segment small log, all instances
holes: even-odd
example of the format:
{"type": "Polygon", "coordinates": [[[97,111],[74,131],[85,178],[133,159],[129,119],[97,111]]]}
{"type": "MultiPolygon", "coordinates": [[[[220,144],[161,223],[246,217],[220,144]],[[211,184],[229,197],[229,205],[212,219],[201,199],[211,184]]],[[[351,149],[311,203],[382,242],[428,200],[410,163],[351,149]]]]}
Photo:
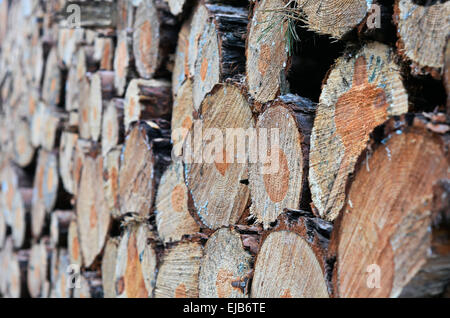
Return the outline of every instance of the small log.
{"type": "Polygon", "coordinates": [[[178,29],[175,17],[170,13],[167,3],[162,0],[141,0],[136,12],[133,30],[133,51],[137,70],[141,78],[149,79],[156,76],[162,76],[168,73],[167,68],[167,64],[169,61],[169,55],[174,52],[178,29]]]}
{"type": "Polygon", "coordinates": [[[242,150],[246,138],[250,138],[254,131],[254,122],[250,108],[245,97],[237,86],[230,84],[218,84],[205,99],[201,106],[202,122],[198,121],[191,130],[192,134],[187,136],[185,151],[183,157],[185,164],[185,177],[192,201],[189,207],[193,215],[198,215],[203,224],[209,228],[214,229],[232,224],[236,224],[241,217],[249,198],[249,187],[239,181],[248,179],[248,162],[246,152],[242,150]],[[212,145],[207,145],[213,137],[215,141],[212,145]],[[236,138],[237,143],[242,147],[234,147],[236,138]],[[231,132],[225,133],[230,128],[236,129],[231,132]],[[235,148],[239,151],[235,155],[235,148]],[[211,128],[216,130],[210,132],[211,128]],[[213,136],[213,132],[218,132],[213,136]]]}
{"type": "Polygon", "coordinates": [[[23,120],[19,120],[16,124],[17,125],[14,130],[14,139],[13,143],[14,147],[14,160],[19,166],[24,167],[28,166],[32,161],[34,157],[34,153],[35,153],[33,145],[31,143],[30,127],[27,121],[23,120]]]}
{"type": "Polygon", "coordinates": [[[72,295],[72,288],[70,288],[70,264],[69,255],[66,249],[58,249],[58,253],[53,253],[56,259],[56,263],[54,264],[56,272],[53,275],[52,280],[52,287],[51,298],[70,298],[72,295]]]}
{"type": "Polygon", "coordinates": [[[27,274],[27,279],[28,289],[31,297],[36,298],[41,297],[47,297],[46,290],[45,286],[48,279],[48,271],[49,251],[47,244],[47,238],[43,238],[40,242],[33,244],[30,251],[27,274]]]}
{"type": "Polygon", "coordinates": [[[164,243],[181,240],[184,235],[192,235],[196,233],[200,230],[199,226],[189,213],[188,206],[188,190],[184,181],[184,171],[182,161],[172,163],[162,175],[155,202],[156,216],[156,223],[159,235],[164,243]]]}
{"type": "Polygon", "coordinates": [[[66,68],[70,68],[72,64],[74,55],[76,51],[77,47],[82,41],[84,36],[85,30],[80,28],[61,28],[58,30],[58,34],[57,49],[58,59],[63,63],[66,68]]]}
{"type": "Polygon", "coordinates": [[[182,242],[165,251],[161,265],[158,271],[155,290],[155,298],[198,298],[199,294],[199,279],[200,265],[203,255],[203,248],[201,244],[196,242],[182,242]]]}
{"type": "Polygon", "coordinates": [[[9,236],[5,242],[4,246],[3,247],[0,251],[0,270],[1,268],[0,275],[0,294],[3,296],[7,296],[8,292],[8,284],[9,278],[8,274],[9,270],[10,262],[12,258],[13,252],[13,244],[12,240],[9,236]]]}
{"type": "Polygon", "coordinates": [[[31,239],[31,214],[30,216],[32,202],[32,198],[33,188],[20,188],[15,191],[13,202],[13,213],[11,221],[11,232],[14,245],[15,248],[20,248],[24,246],[28,247],[29,240],[31,239]]]}
{"type": "Polygon", "coordinates": [[[4,39],[5,38],[7,34],[8,22],[8,9],[9,5],[8,1],[2,1],[0,4],[0,43],[3,43],[4,39]]]}
{"type": "Polygon", "coordinates": [[[309,30],[315,31],[320,34],[325,34],[337,39],[341,39],[349,32],[366,21],[365,19],[368,13],[371,12],[371,5],[372,1],[352,0],[348,1],[336,0],[328,1],[325,3],[319,0],[307,1],[309,0],[298,0],[295,5],[295,10],[304,20],[309,30]]]}
{"type": "Polygon", "coordinates": [[[120,157],[122,153],[122,146],[120,146],[111,149],[104,157],[103,178],[103,182],[105,195],[105,199],[108,209],[110,213],[113,218],[117,218],[121,216],[120,212],[119,197],[119,185],[120,157]]]}
{"type": "Polygon", "coordinates": [[[41,133],[41,143],[42,148],[48,151],[52,151],[59,146],[60,141],[63,128],[68,117],[66,113],[52,107],[45,107],[44,110],[43,116],[41,119],[44,126],[41,133]]]}
{"type": "Polygon", "coordinates": [[[116,21],[117,23],[116,28],[119,32],[125,30],[134,28],[133,27],[134,16],[135,10],[135,5],[134,1],[126,0],[117,0],[116,15],[116,21]]]}
{"type": "Polygon", "coordinates": [[[152,297],[154,286],[152,282],[156,279],[156,266],[157,262],[156,253],[152,244],[155,235],[150,231],[148,224],[138,222],[134,219],[126,223],[126,229],[120,241],[118,248],[115,275],[115,288],[117,297],[122,298],[147,298],[152,297]]]}
{"type": "Polygon", "coordinates": [[[174,100],[172,113],[171,126],[172,131],[171,138],[173,145],[173,153],[176,157],[180,157],[182,154],[182,149],[185,140],[194,122],[194,109],[192,91],[192,81],[188,78],[182,85],[179,90],[174,100]]]}
{"type": "Polygon", "coordinates": [[[31,122],[30,135],[30,139],[31,145],[35,148],[39,147],[41,145],[43,137],[43,132],[45,128],[45,122],[46,108],[47,108],[45,104],[41,102],[38,102],[37,107],[32,117],[31,122]]]}
{"type": "Polygon", "coordinates": [[[290,65],[289,52],[290,48],[286,38],[286,32],[288,32],[288,18],[278,11],[285,6],[285,0],[263,0],[255,3],[253,10],[253,16],[249,25],[246,47],[246,67],[247,83],[250,95],[254,98],[257,103],[264,103],[274,99],[280,94],[287,94],[289,88],[286,78],[290,65]]]}
{"type": "Polygon", "coordinates": [[[314,212],[330,221],[336,218],[343,205],[345,198],[345,187],[348,176],[352,171],[359,155],[365,148],[372,130],[390,117],[402,114],[408,111],[408,101],[407,94],[403,86],[398,66],[394,62],[394,57],[389,47],[379,43],[372,42],[368,44],[350,58],[343,57],[339,58],[329,74],[321,94],[311,136],[311,144],[309,172],[309,182],[311,190],[314,212]]]}
{"type": "Polygon", "coordinates": [[[7,291],[8,289],[7,296],[13,298],[25,298],[29,297],[27,285],[27,274],[29,258],[29,250],[21,250],[11,254],[11,258],[9,262],[8,276],[7,291]]]}
{"type": "Polygon", "coordinates": [[[296,212],[289,212],[280,216],[274,229],[264,234],[264,238],[256,260],[251,292],[251,296],[255,298],[329,298],[328,284],[326,277],[328,268],[325,257],[332,225],[326,221],[315,217],[303,216],[296,212]]]}
{"type": "Polygon", "coordinates": [[[74,181],[73,177],[74,163],[74,158],[75,148],[77,143],[78,137],[78,133],[73,133],[69,131],[64,131],[61,136],[61,140],[59,150],[59,171],[64,189],[69,193],[72,194],[74,193],[74,181]]]}
{"type": "Polygon", "coordinates": [[[118,33],[117,38],[117,44],[115,49],[114,60],[114,70],[115,74],[114,83],[116,90],[118,96],[122,96],[125,92],[125,88],[129,79],[133,76],[133,72],[134,58],[132,52],[132,41],[131,37],[128,33],[126,29],[118,33]]]}
{"type": "Polygon", "coordinates": [[[80,99],[78,103],[78,128],[79,138],[87,140],[91,140],[91,131],[90,120],[92,109],[90,103],[91,81],[86,77],[78,84],[81,85],[77,88],[80,90],[80,99]]]}
{"type": "Polygon", "coordinates": [[[80,106],[88,95],[88,91],[85,90],[89,87],[88,82],[86,75],[88,71],[93,71],[92,63],[90,56],[85,52],[89,51],[89,47],[83,46],[79,47],[76,53],[73,58],[74,60],[69,68],[66,85],[65,104],[65,109],[68,111],[78,110],[80,106]]]}
{"type": "Polygon", "coordinates": [[[50,52],[46,62],[45,72],[44,77],[42,91],[42,99],[46,104],[51,106],[55,106],[59,105],[60,101],[62,85],[62,74],[59,65],[57,54],[57,51],[54,47],[50,52]]]}
{"type": "Polygon", "coordinates": [[[437,296],[443,292],[450,278],[450,262],[448,250],[450,243],[448,235],[449,210],[448,206],[449,172],[448,135],[444,134],[449,128],[442,113],[427,120],[423,116],[411,114],[390,120],[385,124],[381,142],[373,141],[367,151],[361,155],[352,184],[348,188],[347,200],[335,224],[330,243],[330,258],[335,260],[333,275],[334,292],[336,297],[422,297],[437,296]],[[444,122],[435,119],[440,117],[444,118],[444,122]]]}
{"type": "Polygon", "coordinates": [[[191,76],[190,71],[189,57],[190,53],[190,37],[192,19],[191,15],[183,24],[178,34],[177,45],[175,53],[175,57],[174,66],[172,74],[172,95],[174,99],[178,94],[178,92],[181,86],[185,81],[185,80],[191,76]]]}
{"type": "Polygon", "coordinates": [[[216,231],[208,240],[204,248],[204,256],[200,264],[199,285],[199,298],[247,298],[248,294],[245,288],[241,289],[241,283],[247,283],[252,269],[252,257],[244,248],[241,237],[235,230],[231,230],[227,228],[223,228],[216,231]]]}
{"type": "Polygon", "coordinates": [[[89,98],[89,102],[88,119],[90,131],[90,138],[94,141],[99,141],[101,133],[101,129],[104,104],[113,97],[114,91],[113,80],[114,82],[114,73],[110,71],[100,71],[93,74],[91,78],[89,98]]]}
{"type": "Polygon", "coordinates": [[[250,208],[250,213],[267,228],[285,208],[302,209],[308,208],[310,197],[307,179],[310,137],[315,109],[315,105],[308,99],[289,94],[281,97],[270,105],[259,117],[256,124],[260,157],[256,162],[249,164],[249,186],[251,194],[252,204],[250,208]],[[270,139],[270,145],[264,150],[263,143],[269,144],[266,139],[270,139]],[[278,140],[274,140],[274,133],[278,134],[278,140]]]}
{"type": "Polygon", "coordinates": [[[31,212],[32,222],[32,233],[35,238],[39,237],[44,227],[46,215],[52,211],[56,203],[58,192],[59,178],[57,164],[57,156],[53,153],[41,149],[38,154],[38,158],[35,177],[33,185],[32,208],[31,212]]]}
{"type": "Polygon", "coordinates": [[[446,92],[447,95],[446,110],[447,115],[450,116],[450,39],[447,41],[445,53],[445,57],[444,72],[443,79],[444,85],[446,92]]]}
{"type": "Polygon", "coordinates": [[[75,217],[74,211],[69,210],[56,210],[51,213],[50,230],[50,243],[54,248],[63,247],[67,247],[67,241],[69,226],[71,222],[75,217]]]}
{"type": "Polygon", "coordinates": [[[113,39],[109,37],[96,37],[94,44],[94,59],[99,65],[99,69],[102,70],[113,71],[113,64],[114,44],[113,39]]]}
{"type": "Polygon", "coordinates": [[[208,11],[208,17],[202,22],[202,34],[198,41],[198,54],[195,59],[193,78],[193,97],[195,110],[199,108],[205,96],[212,90],[215,85],[235,76],[245,72],[245,42],[244,37],[246,33],[248,18],[248,9],[244,7],[237,7],[215,4],[213,5],[205,5],[208,11]]]}
{"type": "Polygon", "coordinates": [[[74,184],[73,189],[73,194],[77,197],[80,185],[81,175],[84,162],[86,157],[90,152],[95,154],[97,150],[95,146],[88,140],[78,138],[76,144],[74,152],[73,163],[73,180],[74,184]]]}
{"type": "Polygon", "coordinates": [[[167,2],[170,9],[170,12],[175,16],[180,15],[183,11],[188,5],[188,1],[184,0],[165,0],[163,1],[167,2]]]}
{"type": "Polygon", "coordinates": [[[432,76],[439,78],[443,73],[445,48],[450,26],[450,3],[437,1],[424,5],[412,0],[396,0],[394,10],[394,20],[397,25],[397,32],[399,40],[397,42],[398,52],[406,59],[412,61],[411,72],[417,75],[431,73],[432,76]]]}
{"type": "Polygon", "coordinates": [[[125,96],[124,113],[124,121],[125,129],[128,130],[130,123],[139,120],[147,120],[161,117],[170,118],[172,104],[171,87],[170,82],[163,80],[149,80],[135,79],[130,82],[125,96]]]}
{"type": "MultiPolygon", "coordinates": [[[[7,226],[4,213],[2,213],[4,212],[0,213],[0,250],[4,247],[7,233],[7,226]]],[[[0,200],[0,207],[3,211],[3,204],[0,200]]]]}
{"type": "Polygon", "coordinates": [[[70,263],[81,267],[83,263],[80,247],[80,241],[78,231],[78,227],[76,219],[72,219],[69,225],[68,232],[68,238],[67,236],[68,244],[68,251],[69,255],[70,263]]]}
{"type": "Polygon", "coordinates": [[[81,176],[76,209],[80,248],[82,254],[85,267],[89,268],[93,263],[96,258],[102,251],[110,225],[110,214],[107,208],[103,186],[102,176],[103,170],[103,161],[101,156],[94,158],[90,156],[86,156],[83,162],[83,166],[81,176]]]}
{"type": "Polygon", "coordinates": [[[101,140],[102,154],[105,157],[108,152],[113,148],[120,144],[124,142],[124,130],[125,132],[124,123],[124,100],[116,98],[109,102],[104,112],[103,116],[101,136],[101,140]]]}
{"type": "MultiPolygon", "coordinates": [[[[120,213],[121,215],[131,212],[137,213],[143,216],[149,215],[153,206],[157,188],[162,173],[164,169],[168,164],[170,159],[169,154],[170,148],[161,149],[154,143],[163,137],[160,127],[153,123],[148,124],[140,121],[131,126],[121,156],[119,176],[119,193],[120,213]]],[[[167,138],[167,147],[169,142],[167,138]]]]}
{"type": "Polygon", "coordinates": [[[116,298],[115,279],[115,272],[117,260],[117,256],[118,248],[120,240],[117,238],[109,238],[106,244],[102,260],[101,270],[102,276],[102,282],[104,294],[104,298],[116,298]]]}

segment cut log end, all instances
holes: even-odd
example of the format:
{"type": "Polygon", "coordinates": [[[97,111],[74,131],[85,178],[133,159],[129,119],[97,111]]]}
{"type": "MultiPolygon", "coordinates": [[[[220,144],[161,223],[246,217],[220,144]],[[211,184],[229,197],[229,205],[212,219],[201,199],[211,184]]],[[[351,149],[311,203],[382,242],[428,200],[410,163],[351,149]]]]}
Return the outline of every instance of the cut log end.
{"type": "Polygon", "coordinates": [[[133,221],[128,226],[121,239],[118,247],[116,268],[115,273],[115,291],[118,298],[147,298],[152,297],[154,287],[156,271],[156,253],[152,245],[152,239],[154,239],[154,235],[150,230],[147,224],[143,223],[136,223],[133,221]]]}
{"type": "Polygon", "coordinates": [[[244,250],[240,235],[236,232],[227,228],[223,228],[215,232],[208,240],[204,249],[204,256],[201,263],[201,267],[199,277],[199,294],[200,298],[244,298],[248,297],[248,292],[246,288],[251,270],[251,264],[252,258],[248,252],[244,250]]]}
{"type": "Polygon", "coordinates": [[[449,238],[440,234],[447,225],[448,215],[443,217],[442,208],[449,204],[447,199],[438,196],[446,192],[434,187],[442,178],[448,179],[449,157],[446,148],[444,135],[426,130],[430,123],[419,116],[412,119],[403,117],[398,121],[391,120],[386,124],[385,133],[386,138],[379,144],[372,145],[373,155],[361,158],[354,180],[348,191],[348,200],[339,217],[331,240],[333,255],[336,259],[333,281],[336,288],[336,295],[340,297],[364,297],[435,296],[442,293],[450,276],[448,253],[449,238]]]}
{"type": "Polygon", "coordinates": [[[237,86],[230,84],[216,86],[212,93],[204,99],[201,109],[202,121],[197,121],[198,128],[194,125],[191,129],[190,139],[186,141],[186,155],[184,155],[186,183],[192,197],[193,206],[191,206],[193,213],[197,213],[203,224],[210,228],[214,229],[236,223],[240,218],[247,204],[249,196],[248,186],[239,181],[248,178],[248,167],[246,155],[242,153],[235,155],[235,144],[230,142],[235,136],[240,142],[240,146],[245,145],[245,137],[253,133],[254,123],[251,111],[246,99],[237,86]],[[204,140],[195,140],[195,129],[203,129],[204,140]],[[201,143],[204,154],[200,153],[190,144],[201,143]],[[207,138],[218,138],[212,145],[206,146],[207,138]],[[233,128],[234,136],[226,136],[227,128],[233,128]],[[226,137],[230,143],[230,147],[226,146],[226,137]],[[208,184],[202,181],[208,179],[208,184]]]}
{"type": "Polygon", "coordinates": [[[320,97],[311,137],[309,180],[314,208],[319,215],[329,220],[336,218],[344,202],[345,196],[345,186],[349,175],[352,171],[359,155],[364,149],[374,128],[381,124],[389,117],[407,112],[408,108],[407,94],[403,86],[398,66],[394,63],[391,50],[385,45],[373,42],[367,45],[350,59],[339,58],[329,75],[320,97]]]}
{"type": "Polygon", "coordinates": [[[266,228],[272,223],[285,208],[299,209],[307,207],[309,196],[307,180],[309,149],[309,139],[311,131],[315,107],[311,101],[292,95],[286,95],[283,103],[283,98],[271,105],[264,113],[259,116],[256,127],[257,127],[258,142],[260,146],[257,160],[249,165],[249,184],[252,201],[250,212],[256,218],[257,222],[263,223],[266,228]],[[268,145],[264,150],[262,145],[268,145]]]}

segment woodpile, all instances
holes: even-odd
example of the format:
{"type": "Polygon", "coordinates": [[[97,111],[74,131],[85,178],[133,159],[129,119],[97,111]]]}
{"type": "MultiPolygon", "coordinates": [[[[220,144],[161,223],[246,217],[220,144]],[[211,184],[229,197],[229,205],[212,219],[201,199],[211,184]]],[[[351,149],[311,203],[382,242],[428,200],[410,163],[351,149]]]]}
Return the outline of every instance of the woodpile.
{"type": "Polygon", "coordinates": [[[399,297],[447,297],[450,283],[450,1],[276,0],[104,0],[100,1],[36,0],[0,0],[0,297],[116,298],[399,297]]]}

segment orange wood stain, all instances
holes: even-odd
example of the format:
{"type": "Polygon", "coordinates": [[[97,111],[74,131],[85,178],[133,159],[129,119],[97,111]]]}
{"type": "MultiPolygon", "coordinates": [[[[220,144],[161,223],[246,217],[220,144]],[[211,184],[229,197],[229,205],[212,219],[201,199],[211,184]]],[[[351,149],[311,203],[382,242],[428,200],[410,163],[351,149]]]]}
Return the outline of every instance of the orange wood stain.
{"type": "Polygon", "coordinates": [[[217,170],[222,176],[225,176],[225,174],[230,164],[231,163],[227,162],[226,150],[224,149],[223,148],[222,157],[220,153],[216,153],[215,155],[216,155],[214,163],[217,170]]]}
{"type": "Polygon", "coordinates": [[[89,221],[90,219],[90,228],[92,229],[96,227],[97,225],[98,219],[97,212],[95,206],[95,204],[92,204],[90,210],[89,221]]]}
{"type": "Polygon", "coordinates": [[[72,255],[75,260],[78,260],[79,258],[79,244],[78,237],[76,236],[74,236],[72,240],[72,255]]]}
{"type": "Polygon", "coordinates": [[[292,298],[292,296],[290,290],[291,289],[285,289],[283,293],[280,297],[281,298],[292,298]]]}
{"type": "Polygon", "coordinates": [[[262,44],[260,48],[260,53],[258,61],[258,70],[261,75],[261,76],[265,76],[267,69],[272,61],[270,60],[272,59],[271,54],[271,50],[270,46],[266,44],[262,44]]]}
{"type": "Polygon", "coordinates": [[[204,81],[206,77],[208,70],[208,59],[205,57],[202,61],[200,71],[201,80],[204,81]]]}
{"type": "Polygon", "coordinates": [[[127,259],[127,264],[124,278],[124,282],[126,287],[126,294],[128,298],[144,298],[148,297],[148,292],[146,288],[138,253],[137,246],[136,234],[132,233],[129,238],[127,252],[128,252],[127,259]]]}
{"type": "Polygon", "coordinates": [[[186,289],[186,287],[184,283],[180,283],[176,289],[175,290],[174,297],[177,298],[187,298],[186,289]]]}
{"type": "Polygon", "coordinates": [[[152,66],[150,62],[148,60],[149,55],[148,52],[150,52],[152,45],[152,30],[151,26],[150,21],[146,20],[140,27],[139,49],[141,54],[141,59],[144,66],[147,70],[151,68],[152,66]]]}
{"type": "Polygon", "coordinates": [[[171,199],[172,207],[176,212],[182,212],[183,210],[185,198],[183,185],[177,184],[172,191],[171,199]]]}
{"type": "MultiPolygon", "coordinates": [[[[263,178],[266,191],[271,201],[276,203],[282,201],[285,197],[287,193],[289,186],[289,179],[290,173],[286,156],[282,150],[278,148],[279,154],[279,159],[278,163],[279,165],[278,172],[271,174],[263,174],[263,178]]],[[[267,164],[266,167],[270,169],[270,164],[267,164]]]]}

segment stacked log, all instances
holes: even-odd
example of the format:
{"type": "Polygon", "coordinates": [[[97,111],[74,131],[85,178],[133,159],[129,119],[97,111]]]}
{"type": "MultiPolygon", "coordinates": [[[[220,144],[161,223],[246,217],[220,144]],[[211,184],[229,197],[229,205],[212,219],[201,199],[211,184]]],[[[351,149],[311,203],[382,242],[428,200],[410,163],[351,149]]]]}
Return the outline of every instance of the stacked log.
{"type": "Polygon", "coordinates": [[[0,297],[125,298],[376,297],[446,297],[450,286],[450,177],[449,172],[450,110],[450,2],[440,1],[287,0],[218,0],[14,1],[0,0],[0,297]],[[303,70],[333,59],[334,64],[320,66],[325,75],[311,75],[303,70]],[[316,39],[333,49],[321,51],[309,45],[316,39]],[[316,94],[297,86],[310,80],[316,94]],[[80,17],[72,16],[69,5],[79,8],[80,17]],[[343,49],[336,52],[334,42],[343,49]]]}

